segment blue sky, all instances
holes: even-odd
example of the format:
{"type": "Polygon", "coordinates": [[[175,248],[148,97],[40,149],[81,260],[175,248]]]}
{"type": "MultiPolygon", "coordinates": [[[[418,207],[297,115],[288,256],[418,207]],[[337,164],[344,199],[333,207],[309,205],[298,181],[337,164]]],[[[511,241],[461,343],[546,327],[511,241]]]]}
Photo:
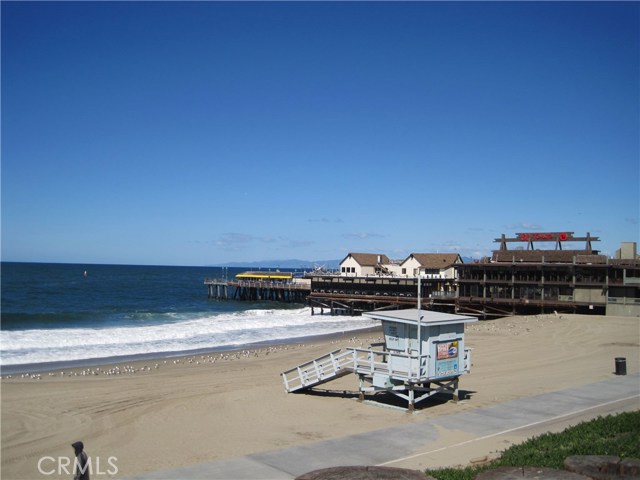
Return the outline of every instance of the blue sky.
{"type": "Polygon", "coordinates": [[[309,260],[341,259],[349,252],[379,252],[400,259],[412,252],[454,252],[476,257],[488,254],[502,233],[565,231],[599,236],[598,248],[611,255],[622,241],[639,241],[640,175],[639,25],[640,4],[636,2],[443,2],[234,2],[1,2],[2,28],[2,260],[9,261],[191,265],[293,258],[309,260]]]}

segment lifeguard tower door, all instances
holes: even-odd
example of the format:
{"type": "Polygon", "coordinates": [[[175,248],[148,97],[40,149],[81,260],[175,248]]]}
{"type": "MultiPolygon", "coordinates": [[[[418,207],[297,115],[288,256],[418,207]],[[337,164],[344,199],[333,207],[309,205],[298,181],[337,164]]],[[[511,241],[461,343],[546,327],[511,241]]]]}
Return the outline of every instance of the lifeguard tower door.
{"type": "Polygon", "coordinates": [[[418,331],[417,326],[408,325],[409,332],[408,330],[409,346],[409,351],[408,353],[416,356],[420,354],[420,342],[418,338],[417,339],[418,331]]]}

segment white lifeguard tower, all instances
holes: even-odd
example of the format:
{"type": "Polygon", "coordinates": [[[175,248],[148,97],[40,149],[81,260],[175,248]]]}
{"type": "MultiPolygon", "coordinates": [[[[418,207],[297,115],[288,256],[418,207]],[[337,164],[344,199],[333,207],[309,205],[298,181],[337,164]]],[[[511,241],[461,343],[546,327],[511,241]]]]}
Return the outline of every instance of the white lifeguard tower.
{"type": "Polygon", "coordinates": [[[459,376],[470,372],[471,362],[471,350],[465,346],[464,323],[476,322],[478,318],[418,309],[362,313],[367,317],[381,321],[384,333],[384,343],[370,345],[368,349],[349,348],[343,351],[338,350],[282,373],[285,389],[290,392],[307,389],[350,373],[358,374],[360,398],[364,399],[364,392],[386,391],[407,400],[409,410],[413,410],[417,403],[439,392],[451,392],[455,401],[459,398],[458,390],[459,376]]]}

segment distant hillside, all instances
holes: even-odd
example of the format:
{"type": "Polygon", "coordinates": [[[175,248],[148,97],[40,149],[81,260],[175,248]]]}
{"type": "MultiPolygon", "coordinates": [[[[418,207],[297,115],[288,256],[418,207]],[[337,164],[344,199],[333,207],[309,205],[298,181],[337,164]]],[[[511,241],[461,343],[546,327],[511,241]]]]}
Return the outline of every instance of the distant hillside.
{"type": "Polygon", "coordinates": [[[323,260],[313,261],[294,259],[283,259],[281,260],[267,260],[251,262],[230,262],[222,264],[214,265],[219,267],[242,268],[253,269],[268,268],[305,269],[307,270],[319,267],[323,267],[327,269],[334,269],[338,268],[340,260],[323,260]]]}

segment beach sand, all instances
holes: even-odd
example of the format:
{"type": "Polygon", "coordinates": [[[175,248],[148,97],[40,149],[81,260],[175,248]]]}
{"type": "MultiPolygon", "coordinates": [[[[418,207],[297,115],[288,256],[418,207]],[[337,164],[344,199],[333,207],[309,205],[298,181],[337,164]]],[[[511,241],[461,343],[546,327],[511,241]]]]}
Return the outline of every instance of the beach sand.
{"type": "MultiPolygon", "coordinates": [[[[1,383],[2,479],[45,478],[70,478],[64,471],[45,476],[38,472],[38,461],[44,457],[72,457],[71,442],[83,440],[90,455],[102,461],[100,478],[108,478],[113,465],[108,463],[109,456],[117,467],[117,477],[130,476],[339,437],[402,424],[418,423],[428,417],[473,409],[510,400],[603,380],[613,376],[616,357],[626,357],[628,375],[640,370],[640,320],[636,318],[554,314],[489,320],[466,326],[466,346],[473,348],[471,373],[460,378],[460,389],[469,392],[468,398],[458,404],[440,399],[426,400],[415,413],[356,402],[358,379],[353,374],[319,386],[316,394],[286,394],[279,373],[333,350],[346,347],[364,347],[381,339],[380,331],[354,332],[311,341],[247,351],[201,354],[184,357],[123,363],[102,367],[98,375],[90,373],[98,367],[59,370],[35,376],[4,378],[1,383]]],[[[48,460],[40,465],[50,472],[58,464],[48,460]]],[[[477,457],[488,454],[479,443],[477,457]]]]}

